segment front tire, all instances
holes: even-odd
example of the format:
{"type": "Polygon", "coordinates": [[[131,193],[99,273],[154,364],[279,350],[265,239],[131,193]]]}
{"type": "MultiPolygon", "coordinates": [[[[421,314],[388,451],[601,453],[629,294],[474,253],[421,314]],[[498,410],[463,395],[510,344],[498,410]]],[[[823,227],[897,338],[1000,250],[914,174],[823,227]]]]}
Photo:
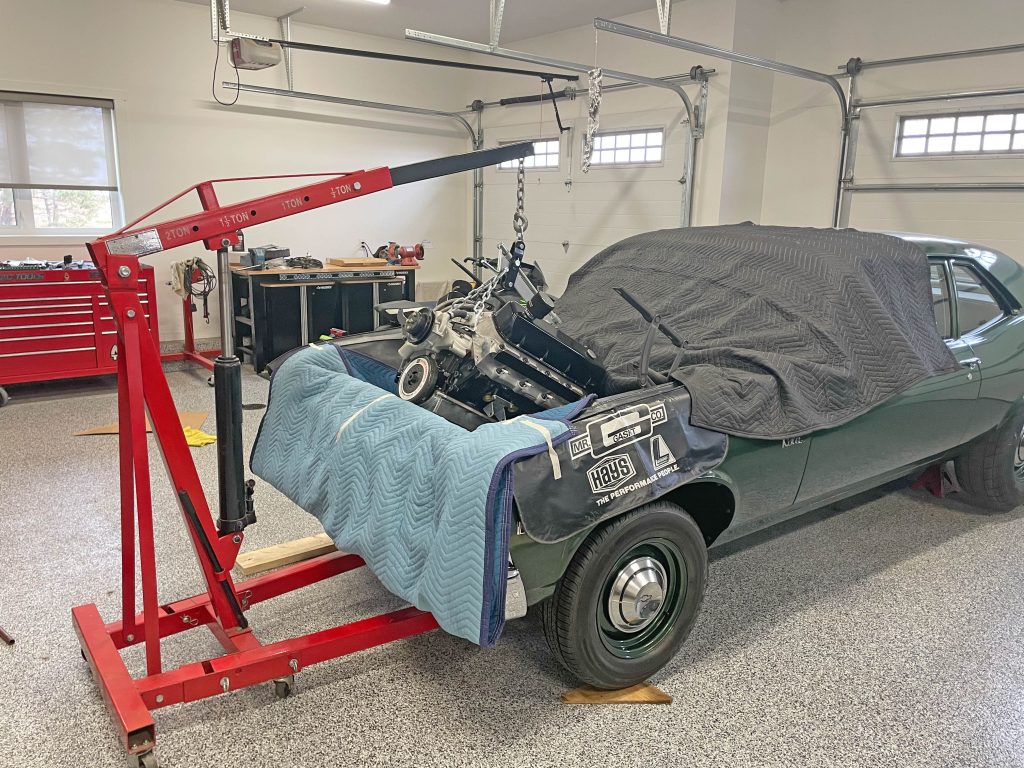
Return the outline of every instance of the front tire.
{"type": "Polygon", "coordinates": [[[1024,407],[1018,407],[1013,416],[978,440],[960,457],[955,460],[956,475],[961,487],[976,505],[995,511],[1009,511],[1024,502],[1024,407]]]}
{"type": "Polygon", "coordinates": [[[677,505],[657,501],[615,519],[595,530],[577,551],[552,596],[543,606],[543,620],[547,641],[557,660],[578,678],[596,688],[619,689],[642,682],[666,665],[687,637],[699,612],[707,581],[708,553],[702,532],[692,517],[677,505]]]}

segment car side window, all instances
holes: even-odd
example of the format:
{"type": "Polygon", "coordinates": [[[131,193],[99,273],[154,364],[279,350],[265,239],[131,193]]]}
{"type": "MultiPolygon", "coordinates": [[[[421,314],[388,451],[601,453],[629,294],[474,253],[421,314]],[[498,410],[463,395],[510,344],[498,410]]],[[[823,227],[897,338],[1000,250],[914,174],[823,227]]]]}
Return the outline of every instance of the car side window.
{"type": "Polygon", "coordinates": [[[959,335],[965,335],[1001,316],[1003,311],[997,300],[972,269],[959,264],[951,264],[956,294],[958,325],[959,335]]]}
{"type": "Polygon", "coordinates": [[[944,264],[932,262],[930,266],[930,279],[933,311],[938,330],[943,339],[952,339],[952,310],[944,264]]]}

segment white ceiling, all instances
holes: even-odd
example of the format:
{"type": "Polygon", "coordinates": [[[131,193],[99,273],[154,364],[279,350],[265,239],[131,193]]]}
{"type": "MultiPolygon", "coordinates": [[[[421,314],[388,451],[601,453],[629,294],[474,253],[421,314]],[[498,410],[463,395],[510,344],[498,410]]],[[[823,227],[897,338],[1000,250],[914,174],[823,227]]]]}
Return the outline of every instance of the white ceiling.
{"type": "MultiPolygon", "coordinates": [[[[301,7],[305,8],[293,21],[395,38],[402,38],[407,27],[486,43],[489,33],[489,0],[391,0],[390,5],[382,6],[363,0],[230,0],[230,10],[277,17],[301,7]]],[[[655,0],[506,0],[501,36],[501,42],[510,42],[587,24],[596,16],[613,17],[655,8],[655,0]]],[[[210,0],[183,0],[208,6],[210,0]]],[[[244,26],[233,22],[232,26],[244,32],[244,26]]]]}

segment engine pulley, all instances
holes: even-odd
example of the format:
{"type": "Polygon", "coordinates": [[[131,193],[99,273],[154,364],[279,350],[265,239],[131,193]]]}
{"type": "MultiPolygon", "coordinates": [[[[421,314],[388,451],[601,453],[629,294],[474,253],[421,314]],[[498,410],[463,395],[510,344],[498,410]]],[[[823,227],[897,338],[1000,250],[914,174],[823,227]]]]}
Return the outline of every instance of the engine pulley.
{"type": "Polygon", "coordinates": [[[412,359],[401,371],[398,381],[398,394],[404,400],[417,404],[424,402],[432,395],[437,387],[439,371],[438,363],[430,356],[419,356],[412,359]]]}
{"type": "Polygon", "coordinates": [[[413,344],[418,344],[424,341],[428,336],[434,324],[434,314],[432,310],[424,308],[407,317],[403,326],[403,334],[408,341],[413,344]]]}

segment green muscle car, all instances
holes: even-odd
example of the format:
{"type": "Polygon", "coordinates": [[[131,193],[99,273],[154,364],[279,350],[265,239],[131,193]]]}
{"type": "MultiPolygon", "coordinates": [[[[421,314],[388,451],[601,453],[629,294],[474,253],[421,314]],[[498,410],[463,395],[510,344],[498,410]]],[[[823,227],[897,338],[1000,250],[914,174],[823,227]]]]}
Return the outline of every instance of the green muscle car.
{"type": "Polygon", "coordinates": [[[403,328],[340,341],[394,369],[398,395],[466,428],[552,407],[572,409],[570,438],[543,454],[516,462],[506,618],[522,616],[528,605],[540,610],[552,654],[575,676],[596,687],[614,689],[641,682],[669,662],[699,615],[708,573],[708,549],[783,520],[953,460],[960,489],[977,507],[1008,511],[1024,499],[1024,268],[1002,253],[969,243],[935,237],[739,225],[648,233],[612,246],[576,272],[558,303],[545,296],[540,268],[522,262],[522,250],[488,265],[497,275],[467,295],[455,295],[401,318],[403,328]],[[779,386],[774,401],[792,400],[792,389],[827,390],[814,428],[768,440],[746,427],[749,374],[779,386]],[[729,368],[706,358],[679,367],[688,343],[620,284],[641,273],[648,293],[668,313],[720,287],[717,304],[680,318],[698,338],[697,355],[716,345],[741,362],[729,368]],[[919,351],[932,362],[847,417],[830,419],[829,403],[841,412],[858,393],[829,384],[831,372],[845,377],[859,365],[870,390],[919,351]],[[813,363],[795,382],[761,351],[793,350],[809,337],[825,340],[801,361],[813,363]],[[732,428],[718,429],[693,417],[725,389],[734,397],[732,428]],[[668,337],[678,354],[667,374],[648,366],[656,330],[668,337]],[[730,348],[719,315],[737,319],[749,336],[730,348]],[[599,286],[580,303],[565,302],[583,273],[599,286]],[[685,377],[701,366],[719,378],[702,392],[685,377]],[[596,348],[615,335],[626,340],[616,369],[613,353],[596,348]],[[639,318],[618,313],[629,304],[650,327],[645,340],[635,334],[639,318]],[[857,310],[878,297],[880,326],[857,310]],[[775,312],[762,323],[748,319],[766,304],[775,312]],[[608,251],[618,253],[620,271],[609,270],[608,251]],[[626,380],[612,381],[612,370],[627,371],[626,380]],[[787,262],[781,248],[789,248],[798,260],[787,262]],[[834,291],[825,302],[809,293],[834,291]],[[855,283],[868,287],[854,301],[855,283]],[[916,329],[903,335],[901,321],[916,329]]]}
{"type": "MultiPolygon", "coordinates": [[[[953,459],[960,487],[978,507],[1006,511],[1020,504],[1024,490],[1024,318],[1020,314],[1024,293],[1024,269],[1003,253],[960,241],[916,235],[898,235],[924,249],[929,259],[934,317],[938,330],[961,366],[957,370],[929,378],[841,426],[782,441],[729,437],[727,456],[717,467],[641,506],[555,543],[538,543],[521,528],[511,540],[511,556],[525,585],[527,601],[543,610],[545,633],[555,657],[579,678],[597,687],[618,688],[642,681],[667,663],[684,641],[699,612],[708,572],[708,549],[780,521],[953,459]]],[[[636,401],[649,401],[657,390],[634,391],[636,401]]]]}

